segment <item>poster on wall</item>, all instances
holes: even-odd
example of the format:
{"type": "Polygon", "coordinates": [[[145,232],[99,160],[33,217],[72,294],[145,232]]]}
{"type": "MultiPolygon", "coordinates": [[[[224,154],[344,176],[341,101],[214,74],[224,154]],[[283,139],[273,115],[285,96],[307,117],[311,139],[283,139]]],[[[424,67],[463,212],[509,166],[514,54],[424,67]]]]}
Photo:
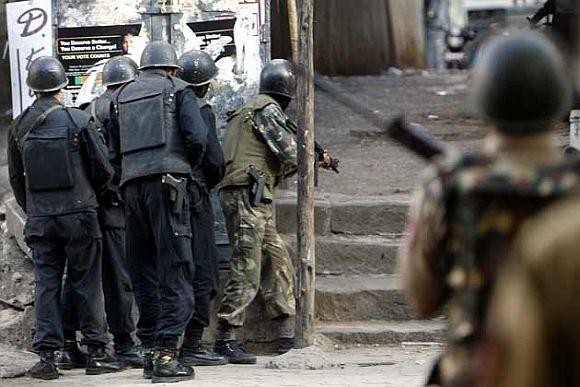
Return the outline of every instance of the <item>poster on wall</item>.
{"type": "Polygon", "coordinates": [[[218,48],[220,51],[214,59],[217,62],[223,58],[236,56],[236,45],[234,31],[237,18],[232,15],[227,15],[227,17],[213,20],[188,23],[188,25],[198,38],[201,40],[200,49],[210,53],[218,48]]]}
{"type": "Polygon", "coordinates": [[[68,89],[75,100],[88,76],[87,72],[100,61],[104,62],[113,57],[128,54],[134,37],[138,35],[141,28],[140,24],[128,25],[102,26],[89,27],[59,28],[57,33],[56,50],[57,55],[63,64],[69,80],[68,89]]]}
{"type": "Polygon", "coordinates": [[[52,15],[51,0],[31,0],[29,1],[6,4],[10,60],[12,100],[12,110],[13,118],[19,117],[20,113],[34,102],[34,92],[27,87],[26,82],[29,67],[33,60],[40,56],[53,56],[52,15]]]}

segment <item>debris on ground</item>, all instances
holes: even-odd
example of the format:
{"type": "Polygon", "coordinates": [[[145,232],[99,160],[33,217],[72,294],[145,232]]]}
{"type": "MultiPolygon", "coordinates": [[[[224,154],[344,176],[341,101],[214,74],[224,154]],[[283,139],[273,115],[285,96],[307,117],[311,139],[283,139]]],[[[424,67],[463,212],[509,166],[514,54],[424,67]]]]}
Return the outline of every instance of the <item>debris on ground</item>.
{"type": "Polygon", "coordinates": [[[28,370],[36,363],[37,357],[35,354],[4,345],[0,345],[0,353],[3,353],[0,357],[0,379],[13,378],[19,377],[25,375],[28,370]]]}
{"type": "Polygon", "coordinates": [[[271,369],[293,369],[320,370],[338,367],[337,362],[333,362],[327,354],[323,350],[318,347],[313,346],[302,349],[294,349],[287,353],[270,360],[265,367],[271,369]]]}

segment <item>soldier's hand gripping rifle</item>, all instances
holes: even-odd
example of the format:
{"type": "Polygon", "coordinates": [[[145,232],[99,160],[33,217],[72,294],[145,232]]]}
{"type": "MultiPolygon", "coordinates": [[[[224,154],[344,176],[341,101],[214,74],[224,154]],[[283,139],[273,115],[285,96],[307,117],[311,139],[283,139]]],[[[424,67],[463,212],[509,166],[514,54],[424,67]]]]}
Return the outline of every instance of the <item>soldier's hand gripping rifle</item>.
{"type": "MultiPolygon", "coordinates": [[[[317,156],[316,159],[316,163],[315,174],[317,174],[318,167],[333,171],[338,174],[340,172],[338,168],[340,163],[340,160],[331,156],[319,143],[315,141],[315,152],[317,156]]],[[[296,136],[297,132],[297,125],[294,121],[289,119],[287,122],[287,126],[296,136]]],[[[317,178],[314,179],[317,180],[317,178]]]]}

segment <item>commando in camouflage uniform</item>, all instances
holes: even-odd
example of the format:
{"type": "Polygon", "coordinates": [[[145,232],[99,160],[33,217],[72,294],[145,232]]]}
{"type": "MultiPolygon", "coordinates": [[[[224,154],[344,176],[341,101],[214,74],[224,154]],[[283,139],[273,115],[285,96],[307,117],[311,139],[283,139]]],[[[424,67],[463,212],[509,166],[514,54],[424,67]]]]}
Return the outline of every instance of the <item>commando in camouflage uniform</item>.
{"type": "Polygon", "coordinates": [[[273,218],[272,191],[279,180],[295,173],[297,168],[297,147],[295,135],[291,131],[291,122],[274,99],[264,94],[260,94],[248,102],[230,118],[228,131],[225,137],[224,146],[227,162],[226,176],[220,185],[220,198],[226,221],[230,242],[233,249],[230,267],[230,277],[225,287],[224,295],[218,315],[219,320],[235,327],[243,326],[246,309],[260,291],[265,301],[267,315],[273,319],[295,315],[295,300],[293,294],[294,267],[283,242],[278,233],[273,218]],[[251,165],[255,166],[256,170],[266,175],[267,182],[262,205],[253,207],[250,200],[250,192],[251,179],[246,170],[251,165]]]}
{"type": "Polygon", "coordinates": [[[449,346],[439,365],[439,383],[444,386],[462,387],[474,385],[471,376],[474,372],[473,355],[482,337],[489,296],[494,285],[498,267],[511,258],[510,246],[521,224],[546,206],[578,187],[580,162],[560,163],[559,149],[554,145],[553,134],[549,133],[533,137],[509,138],[499,136],[499,147],[488,155],[467,155],[450,157],[429,170],[424,184],[418,191],[411,210],[408,228],[409,236],[403,253],[406,287],[416,310],[424,316],[433,315],[446,304],[450,329],[449,346]]]}

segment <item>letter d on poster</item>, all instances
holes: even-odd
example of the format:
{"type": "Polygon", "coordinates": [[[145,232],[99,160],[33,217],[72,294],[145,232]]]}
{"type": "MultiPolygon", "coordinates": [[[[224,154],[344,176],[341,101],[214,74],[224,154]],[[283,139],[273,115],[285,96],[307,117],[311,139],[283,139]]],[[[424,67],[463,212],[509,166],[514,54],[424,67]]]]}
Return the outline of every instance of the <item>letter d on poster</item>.
{"type": "Polygon", "coordinates": [[[52,11],[51,0],[31,0],[6,4],[10,58],[12,102],[13,118],[17,117],[25,109],[34,102],[34,93],[26,86],[26,80],[31,62],[39,56],[53,56],[52,11]]]}

